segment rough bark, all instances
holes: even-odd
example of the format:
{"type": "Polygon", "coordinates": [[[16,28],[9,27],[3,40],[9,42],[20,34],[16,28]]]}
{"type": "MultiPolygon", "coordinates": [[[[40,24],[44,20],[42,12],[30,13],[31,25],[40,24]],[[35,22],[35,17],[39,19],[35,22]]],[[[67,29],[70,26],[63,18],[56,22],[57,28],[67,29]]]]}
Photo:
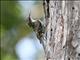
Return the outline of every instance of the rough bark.
{"type": "Polygon", "coordinates": [[[80,1],[51,1],[53,0],[49,1],[45,0],[46,1],[43,1],[44,10],[45,14],[45,29],[44,38],[44,42],[43,46],[44,44],[44,49],[46,57],[46,60],[80,60],[80,1]]]}

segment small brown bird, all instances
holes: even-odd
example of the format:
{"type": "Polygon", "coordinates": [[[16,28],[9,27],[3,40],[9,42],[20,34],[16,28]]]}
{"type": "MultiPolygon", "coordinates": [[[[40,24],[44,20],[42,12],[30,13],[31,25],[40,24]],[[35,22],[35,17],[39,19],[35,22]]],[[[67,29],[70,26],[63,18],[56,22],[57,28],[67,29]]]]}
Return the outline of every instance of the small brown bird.
{"type": "Polygon", "coordinates": [[[39,39],[41,44],[42,40],[42,39],[44,31],[44,26],[41,21],[42,20],[36,20],[32,19],[30,14],[29,13],[28,21],[27,21],[29,26],[32,27],[36,34],[38,39],[39,39]]]}

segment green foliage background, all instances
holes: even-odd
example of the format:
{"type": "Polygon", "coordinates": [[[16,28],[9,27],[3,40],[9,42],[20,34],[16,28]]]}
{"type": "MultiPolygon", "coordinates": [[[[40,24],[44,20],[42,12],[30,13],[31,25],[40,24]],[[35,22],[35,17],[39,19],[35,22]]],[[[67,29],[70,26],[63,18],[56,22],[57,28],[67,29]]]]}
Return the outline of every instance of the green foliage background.
{"type": "MultiPolygon", "coordinates": [[[[19,60],[17,56],[15,51],[15,47],[17,43],[17,41],[18,43],[20,39],[26,36],[32,32],[32,28],[30,28],[27,24],[27,22],[26,22],[24,17],[22,15],[23,11],[20,10],[22,10],[22,6],[18,3],[20,2],[18,1],[13,0],[15,1],[12,0],[4,0],[6,1],[2,0],[4,1],[0,1],[1,5],[1,11],[0,12],[1,12],[0,27],[0,35],[1,33],[0,42],[1,42],[0,46],[1,54],[0,53],[1,60],[19,60]]],[[[31,11],[34,12],[32,17],[35,18],[41,18],[39,19],[43,20],[43,10],[42,3],[43,5],[42,0],[41,1],[39,0],[41,2],[38,2],[38,0],[35,0],[34,6],[36,6],[31,8],[35,8],[31,11]]],[[[43,58],[43,54],[42,56],[40,51],[38,51],[36,55],[36,59],[34,60],[42,60],[40,56],[40,54],[43,58]]]]}
{"type": "Polygon", "coordinates": [[[21,12],[22,13],[20,9],[21,9],[21,8],[20,4],[16,1],[1,1],[1,19],[0,28],[1,32],[0,30],[1,36],[1,40],[0,38],[1,44],[0,43],[1,55],[1,60],[17,60],[17,56],[15,50],[15,46],[19,39],[25,36],[29,33],[31,32],[31,30],[27,24],[26,26],[26,22],[25,22],[23,17],[21,16],[21,12]]]}

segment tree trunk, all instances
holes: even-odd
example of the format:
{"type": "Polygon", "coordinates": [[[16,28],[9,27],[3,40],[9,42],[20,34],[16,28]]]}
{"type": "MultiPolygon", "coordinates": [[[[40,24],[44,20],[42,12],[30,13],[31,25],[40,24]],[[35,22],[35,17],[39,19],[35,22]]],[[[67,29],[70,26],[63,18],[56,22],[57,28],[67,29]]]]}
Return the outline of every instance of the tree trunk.
{"type": "Polygon", "coordinates": [[[44,40],[44,44],[43,42],[45,54],[46,56],[46,60],[80,60],[80,1],[51,1],[53,0],[49,1],[45,0],[44,2],[43,0],[43,4],[45,15],[45,27],[44,40]]]}

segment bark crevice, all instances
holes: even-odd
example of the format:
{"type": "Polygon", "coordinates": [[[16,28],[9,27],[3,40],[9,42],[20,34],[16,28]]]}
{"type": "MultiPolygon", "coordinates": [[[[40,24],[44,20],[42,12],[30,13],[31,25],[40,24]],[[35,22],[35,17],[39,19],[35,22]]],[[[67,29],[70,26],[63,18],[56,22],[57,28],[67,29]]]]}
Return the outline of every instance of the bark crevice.
{"type": "Polygon", "coordinates": [[[80,9],[79,11],[80,7],[80,1],[59,1],[45,0],[44,3],[43,7],[44,5],[45,19],[45,30],[46,28],[44,35],[44,36],[46,43],[44,43],[45,47],[45,49],[44,49],[46,57],[47,57],[46,60],[80,60],[80,51],[79,53],[80,49],[80,9]]]}

